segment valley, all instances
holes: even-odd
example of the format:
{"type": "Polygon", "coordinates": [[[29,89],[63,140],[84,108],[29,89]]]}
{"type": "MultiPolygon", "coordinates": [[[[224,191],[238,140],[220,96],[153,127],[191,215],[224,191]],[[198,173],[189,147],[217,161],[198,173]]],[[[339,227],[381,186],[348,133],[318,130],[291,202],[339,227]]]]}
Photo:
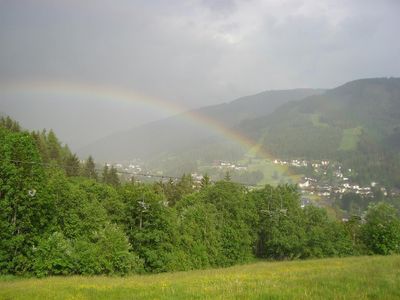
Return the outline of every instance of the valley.
{"type": "Polygon", "coordinates": [[[267,0],[117,1],[0,1],[0,300],[49,299],[84,300],[101,299],[400,299],[400,41],[398,37],[400,1],[267,0]]]}

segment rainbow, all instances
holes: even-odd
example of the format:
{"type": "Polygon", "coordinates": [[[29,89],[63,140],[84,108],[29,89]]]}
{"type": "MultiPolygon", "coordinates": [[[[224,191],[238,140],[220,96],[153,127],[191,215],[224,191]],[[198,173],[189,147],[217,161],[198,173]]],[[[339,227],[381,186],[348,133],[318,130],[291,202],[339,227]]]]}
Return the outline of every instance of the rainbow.
{"type": "MultiPolygon", "coordinates": [[[[114,100],[133,102],[144,105],[153,109],[162,111],[172,115],[178,115],[187,121],[208,129],[216,133],[221,135],[227,139],[236,143],[253,152],[258,157],[265,159],[272,160],[273,156],[263,147],[256,141],[226,126],[217,120],[204,115],[198,112],[173,103],[164,99],[160,99],[137,91],[111,86],[73,82],[44,80],[46,81],[28,81],[4,83],[0,84],[0,93],[30,93],[49,94],[73,96],[89,96],[98,99],[105,99],[109,101],[116,101],[114,100]]],[[[290,172],[286,167],[280,166],[281,171],[295,182],[298,180],[296,176],[290,172]]]]}

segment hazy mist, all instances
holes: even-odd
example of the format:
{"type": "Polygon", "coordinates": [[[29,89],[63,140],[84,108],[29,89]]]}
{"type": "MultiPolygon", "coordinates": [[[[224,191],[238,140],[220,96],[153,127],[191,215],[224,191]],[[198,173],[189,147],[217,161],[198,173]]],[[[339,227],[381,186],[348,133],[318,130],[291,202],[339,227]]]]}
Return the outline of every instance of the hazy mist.
{"type": "MultiPolygon", "coordinates": [[[[400,75],[400,42],[397,37],[400,26],[400,1],[295,1],[227,1],[0,1],[0,84],[5,87],[9,82],[52,81],[86,83],[98,86],[106,85],[139,92],[189,109],[223,102],[265,90],[303,87],[330,88],[356,78],[400,75]]],[[[33,94],[28,91],[3,92],[0,86],[0,111],[12,115],[28,128],[54,128],[62,139],[76,147],[116,131],[170,115],[173,111],[151,108],[119,99],[97,100],[96,97],[68,96],[61,94],[33,94]]]]}

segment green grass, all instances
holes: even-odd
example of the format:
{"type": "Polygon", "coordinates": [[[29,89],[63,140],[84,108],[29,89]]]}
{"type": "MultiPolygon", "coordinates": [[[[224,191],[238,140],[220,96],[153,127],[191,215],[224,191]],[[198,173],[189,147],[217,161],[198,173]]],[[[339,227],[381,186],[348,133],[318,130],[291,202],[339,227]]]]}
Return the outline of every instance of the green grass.
{"type": "Polygon", "coordinates": [[[12,279],[8,278],[0,279],[0,299],[311,299],[400,299],[400,256],[391,256],[385,257],[373,256],[371,257],[357,257],[285,262],[261,262],[229,268],[125,277],[54,277],[42,279],[12,279]]]}
{"type": "Polygon", "coordinates": [[[321,118],[320,114],[311,114],[310,118],[313,125],[313,126],[317,127],[324,128],[328,127],[329,125],[320,121],[320,116],[321,118]]]}
{"type": "Polygon", "coordinates": [[[343,134],[341,142],[339,148],[339,150],[349,151],[350,150],[356,150],[359,139],[359,135],[360,136],[362,132],[362,128],[360,127],[354,127],[356,128],[351,128],[343,130],[343,134]]]}
{"type": "MultiPolygon", "coordinates": [[[[289,171],[287,167],[274,164],[272,161],[265,159],[260,159],[252,158],[249,167],[249,171],[261,171],[263,174],[263,179],[257,184],[262,185],[269,184],[273,185],[277,185],[281,183],[296,183],[301,180],[301,175],[292,175],[294,174],[289,175],[289,171]]],[[[245,160],[242,162],[246,162],[245,160]]]]}

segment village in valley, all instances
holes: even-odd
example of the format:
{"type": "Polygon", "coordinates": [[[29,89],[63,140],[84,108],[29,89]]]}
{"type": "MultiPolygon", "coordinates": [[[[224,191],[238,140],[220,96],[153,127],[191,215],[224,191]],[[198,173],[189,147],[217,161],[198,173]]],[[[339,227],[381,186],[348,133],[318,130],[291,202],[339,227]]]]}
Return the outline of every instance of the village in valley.
{"type": "MultiPolygon", "coordinates": [[[[308,192],[311,195],[315,195],[325,197],[329,197],[334,194],[344,194],[350,192],[364,196],[373,196],[372,188],[378,187],[378,182],[372,182],[367,186],[361,186],[359,184],[352,182],[351,177],[354,171],[351,169],[344,170],[340,163],[336,162],[331,162],[328,160],[315,161],[299,160],[283,160],[275,159],[273,164],[287,166],[293,169],[298,168],[307,168],[309,174],[311,170],[312,175],[304,176],[300,182],[298,182],[298,186],[302,193],[308,192]]],[[[379,187],[386,197],[387,194],[386,187],[379,187]]]]}
{"type": "Polygon", "coordinates": [[[301,192],[322,197],[340,196],[346,193],[352,193],[367,197],[374,197],[374,191],[379,191],[385,196],[395,196],[399,194],[399,191],[395,189],[388,190],[378,182],[372,181],[367,185],[362,185],[354,181],[356,170],[348,169],[344,168],[341,163],[327,160],[311,160],[313,161],[295,159],[291,160],[286,160],[276,159],[272,161],[276,165],[285,166],[294,172],[306,175],[297,183],[301,192]]]}
{"type": "MultiPolygon", "coordinates": [[[[342,199],[343,195],[352,193],[359,196],[364,199],[373,200],[377,193],[383,196],[396,196],[400,195],[400,191],[393,189],[388,189],[378,182],[372,182],[362,185],[354,180],[356,171],[345,167],[339,162],[326,160],[282,159],[277,158],[268,160],[260,160],[271,168],[275,168],[273,172],[277,179],[273,184],[282,183],[286,183],[297,184],[301,197],[303,207],[310,204],[321,206],[333,205],[335,201],[342,199]],[[286,172],[297,174],[295,180],[289,177],[284,177],[283,173],[277,176],[277,170],[286,170],[286,172]]],[[[244,178],[245,174],[249,179],[254,171],[254,164],[243,162],[234,162],[217,160],[208,166],[200,167],[198,170],[191,172],[194,185],[199,185],[205,174],[209,175],[213,180],[218,180],[223,179],[225,174],[231,174],[234,182],[236,178],[244,178]],[[239,173],[243,177],[236,177],[239,173]]],[[[126,180],[133,180],[142,182],[153,181],[179,180],[179,179],[164,173],[162,170],[153,170],[145,167],[145,163],[138,158],[129,162],[112,164],[108,162],[106,165],[115,167],[120,175],[126,180]]],[[[265,178],[262,180],[250,182],[237,181],[246,185],[251,189],[262,186],[265,183],[269,183],[270,178],[265,178]]]]}

